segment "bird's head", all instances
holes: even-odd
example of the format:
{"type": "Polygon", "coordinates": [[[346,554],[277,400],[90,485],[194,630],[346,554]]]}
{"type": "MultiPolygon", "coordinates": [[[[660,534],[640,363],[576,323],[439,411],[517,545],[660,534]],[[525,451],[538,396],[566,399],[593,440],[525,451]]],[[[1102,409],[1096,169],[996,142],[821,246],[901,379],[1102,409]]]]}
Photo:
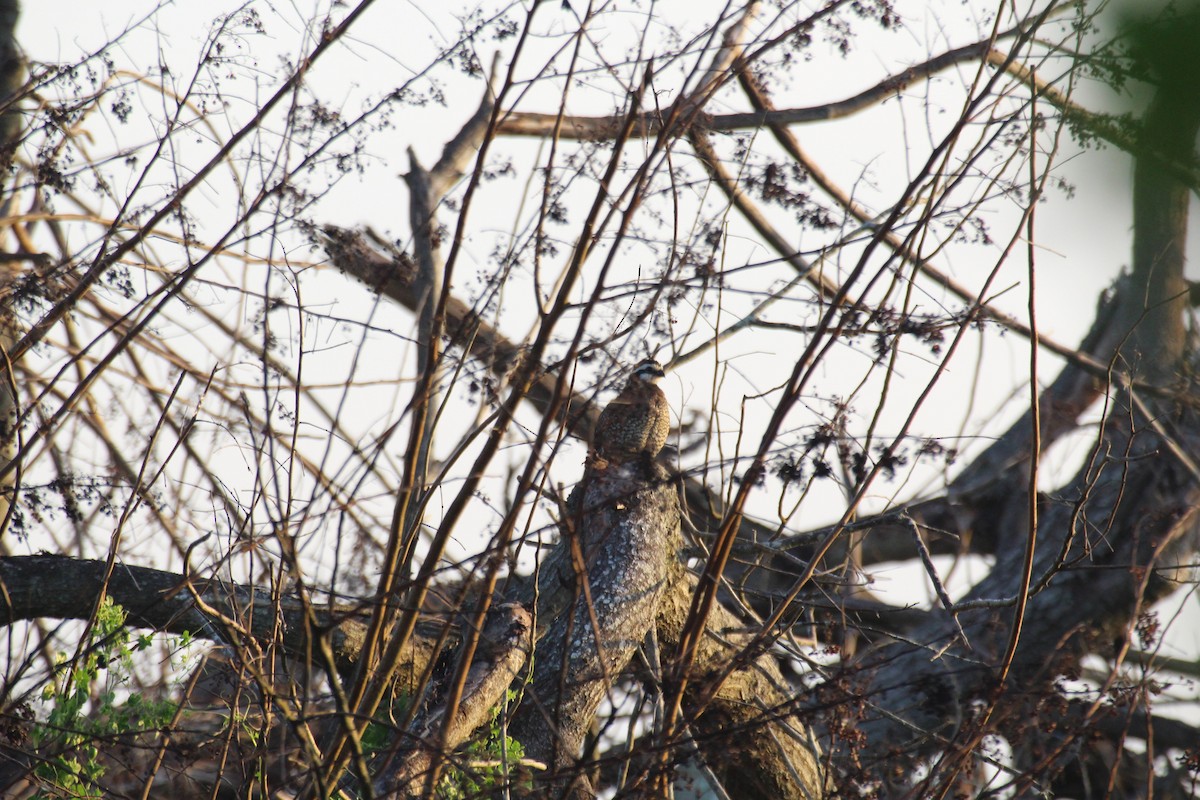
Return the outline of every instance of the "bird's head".
{"type": "Polygon", "coordinates": [[[652,384],[656,385],[665,375],[664,368],[655,359],[645,359],[636,366],[633,371],[632,376],[646,383],[652,384]]]}

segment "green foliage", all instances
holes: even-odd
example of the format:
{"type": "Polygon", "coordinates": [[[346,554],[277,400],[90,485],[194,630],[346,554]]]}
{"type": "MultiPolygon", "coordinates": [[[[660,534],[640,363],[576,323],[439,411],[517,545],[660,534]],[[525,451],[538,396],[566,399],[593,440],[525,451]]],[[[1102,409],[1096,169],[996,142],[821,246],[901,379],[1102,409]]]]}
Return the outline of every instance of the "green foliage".
{"type": "MultiPolygon", "coordinates": [[[[499,723],[501,709],[497,706],[485,736],[470,743],[453,765],[447,769],[438,786],[437,793],[438,800],[463,800],[489,795],[496,789],[512,779],[520,761],[525,755],[523,747],[518,741],[507,736],[499,723]]],[[[513,703],[517,694],[515,690],[509,689],[506,694],[505,707],[513,703]]]]}
{"type": "MultiPolygon", "coordinates": [[[[464,800],[492,795],[495,789],[513,781],[520,760],[524,758],[524,749],[518,741],[507,736],[500,723],[500,705],[494,711],[485,735],[473,741],[452,757],[445,767],[434,795],[437,800],[464,800]]],[[[371,723],[362,734],[362,748],[368,755],[380,752],[391,744],[394,725],[371,723]]],[[[411,700],[408,696],[401,696],[391,708],[391,720],[403,717],[411,700]]],[[[511,705],[517,697],[516,690],[509,689],[506,695],[504,707],[511,705]]]]}
{"type": "MultiPolygon", "coordinates": [[[[388,747],[392,740],[391,731],[395,729],[393,725],[381,722],[372,721],[362,733],[361,740],[363,751],[369,755],[377,753],[388,747]]],[[[411,699],[409,695],[399,695],[391,705],[389,719],[394,720],[404,717],[407,712],[411,699]]]]}
{"type": "MultiPolygon", "coordinates": [[[[127,682],[133,671],[132,654],[149,646],[150,640],[145,636],[135,638],[125,627],[126,611],[105,597],[78,658],[66,667],[60,684],[49,683],[42,691],[42,700],[52,707],[45,720],[32,727],[31,740],[40,762],[34,773],[41,784],[35,798],[100,798],[102,794],[98,783],[105,769],[95,742],[165,727],[173,717],[177,705],[168,701],[147,699],[134,692],[122,702],[117,702],[117,689],[127,682]]],[[[59,663],[65,664],[67,656],[59,653],[59,663]]]]}

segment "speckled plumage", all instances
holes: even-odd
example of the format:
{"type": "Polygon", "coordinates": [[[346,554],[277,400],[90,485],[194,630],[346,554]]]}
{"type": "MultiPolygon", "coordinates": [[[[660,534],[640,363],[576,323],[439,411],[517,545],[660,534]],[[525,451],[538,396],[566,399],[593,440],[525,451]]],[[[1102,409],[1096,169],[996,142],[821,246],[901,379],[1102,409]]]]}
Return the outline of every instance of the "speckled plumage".
{"type": "Polygon", "coordinates": [[[656,384],[664,375],[663,368],[655,361],[647,359],[637,366],[621,393],[608,404],[600,414],[593,437],[593,449],[598,457],[609,464],[618,464],[640,459],[652,459],[661,451],[668,437],[670,426],[669,406],[665,395],[656,384]]]}

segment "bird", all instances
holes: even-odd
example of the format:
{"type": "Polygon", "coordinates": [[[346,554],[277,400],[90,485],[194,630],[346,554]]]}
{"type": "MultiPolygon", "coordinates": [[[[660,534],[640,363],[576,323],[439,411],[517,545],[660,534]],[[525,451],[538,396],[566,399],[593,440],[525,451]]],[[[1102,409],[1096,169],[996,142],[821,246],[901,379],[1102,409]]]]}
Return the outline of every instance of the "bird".
{"type": "Polygon", "coordinates": [[[596,463],[607,465],[621,464],[639,460],[649,462],[661,451],[668,437],[670,426],[669,402],[657,384],[666,375],[663,368],[655,359],[645,359],[636,366],[622,391],[603,410],[599,416],[592,439],[593,451],[596,463]]]}

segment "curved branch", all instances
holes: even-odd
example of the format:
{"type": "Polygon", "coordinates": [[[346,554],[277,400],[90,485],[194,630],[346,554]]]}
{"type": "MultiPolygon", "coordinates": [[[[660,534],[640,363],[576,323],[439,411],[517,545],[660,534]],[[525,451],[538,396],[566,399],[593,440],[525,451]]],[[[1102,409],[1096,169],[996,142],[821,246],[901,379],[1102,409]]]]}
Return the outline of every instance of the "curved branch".
{"type": "MultiPolygon", "coordinates": [[[[918,80],[925,80],[955,65],[986,57],[993,43],[991,38],[951,50],[888,77],[858,94],[843,100],[811,107],[779,110],[762,110],[716,115],[704,115],[697,118],[697,125],[705,130],[718,132],[760,128],[765,125],[788,125],[818,122],[844,118],[874,106],[918,80]]],[[[553,132],[556,122],[561,119],[560,138],[586,140],[610,139],[626,120],[621,116],[583,117],[513,111],[505,115],[498,126],[498,133],[513,136],[547,137],[553,132]]],[[[634,131],[636,136],[653,137],[661,131],[663,121],[656,112],[649,112],[637,118],[634,131]]],[[[1017,28],[1001,34],[999,38],[1010,37],[1018,33],[1017,28]]]]}

